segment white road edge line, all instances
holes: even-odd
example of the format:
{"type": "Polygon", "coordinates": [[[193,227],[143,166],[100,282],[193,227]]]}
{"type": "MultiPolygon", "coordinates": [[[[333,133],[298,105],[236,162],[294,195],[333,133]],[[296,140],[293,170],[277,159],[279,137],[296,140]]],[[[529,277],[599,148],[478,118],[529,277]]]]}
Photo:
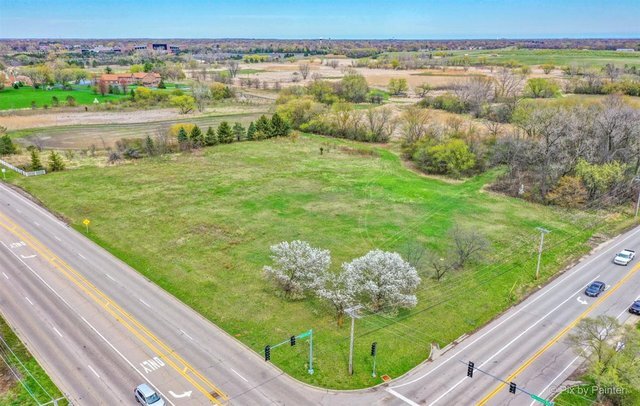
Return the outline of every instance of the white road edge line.
{"type": "Polygon", "coordinates": [[[386,391],[388,392],[399,399],[412,406],[420,406],[419,404],[406,397],[399,393],[395,391],[391,388],[387,388],[386,391]]]}
{"type": "MultiPolygon", "coordinates": [[[[542,397],[545,392],[550,388],[552,384],[564,374],[575,362],[577,360],[581,357],[580,356],[576,356],[556,377],[549,382],[549,383],[538,395],[542,397]]],[[[530,406],[534,406],[538,402],[535,400],[531,402],[530,406]]]]}
{"type": "Polygon", "coordinates": [[[151,306],[143,300],[141,299],[139,299],[140,302],[146,306],[150,308],[151,308],[151,306]]]}
{"type": "Polygon", "coordinates": [[[54,221],[54,223],[66,229],[69,227],[57,218],[52,214],[41,207],[35,204],[21,194],[16,192],[12,189],[6,186],[0,184],[0,189],[3,189],[11,194],[16,197],[23,202],[30,206],[34,208],[38,211],[42,213],[47,217],[54,221]]]}
{"type": "MultiPolygon", "coordinates": [[[[555,285],[549,287],[540,294],[529,302],[524,304],[523,306],[508,317],[499,323],[458,351],[455,355],[459,355],[463,351],[467,349],[508,321],[530,306],[535,303],[564,282],[572,277],[580,270],[601,257],[606,254],[610,255],[609,251],[616,245],[623,243],[637,234],[640,233],[640,229],[638,229],[631,233],[621,240],[610,244],[610,246],[599,254],[575,268],[572,271],[565,273],[562,279],[558,279],[555,285]]],[[[391,387],[395,389],[412,384],[428,376],[450,361],[457,358],[452,354],[449,358],[445,359],[431,370],[416,378],[407,382],[391,387]]]]}
{"type": "Polygon", "coordinates": [[[232,368],[230,368],[232,372],[233,372],[242,379],[246,382],[250,382],[249,381],[236,371],[232,368]]]}
{"type": "Polygon", "coordinates": [[[165,399],[169,403],[173,406],[175,405],[167,396],[162,393],[156,385],[155,385],[139,370],[115,347],[94,327],[82,316],[56,291],[36,272],[20,258],[3,242],[0,243],[12,254],[34,275],[50,290],[77,316],[81,318],[96,334],[100,337],[135,371],[148,383],[160,393],[165,399]]]}
{"type": "Polygon", "coordinates": [[[87,365],[90,370],[94,373],[97,378],[100,378],[99,374],[90,366],[92,365],[87,365]]]}
{"type": "Polygon", "coordinates": [[[182,333],[182,334],[188,338],[193,341],[193,338],[184,331],[181,329],[178,330],[182,333]]]}
{"type": "MultiPolygon", "coordinates": [[[[493,354],[481,364],[478,366],[481,368],[490,362],[494,358],[505,350],[536,326],[543,321],[562,306],[573,298],[575,294],[583,290],[581,287],[577,292],[573,293],[569,296],[562,302],[555,307],[543,316],[538,319],[527,328],[505,345],[499,350],[493,354]]],[[[467,380],[467,377],[463,378],[441,395],[428,405],[432,406],[435,404],[446,396],[454,390],[460,385],[467,380]]],[[[600,274],[594,277],[592,281],[597,280],[600,276],[600,274]]]]}
{"type": "Polygon", "coordinates": [[[53,326],[53,330],[61,337],[62,337],[62,335],[55,326],[54,328],[53,326]]]}
{"type": "Polygon", "coordinates": [[[135,371],[148,383],[158,391],[163,397],[167,401],[172,405],[175,406],[175,405],[165,394],[160,391],[156,385],[155,385],[140,371],[112,344],[92,325],[82,316],[80,316],[83,321],[108,345],[127,363],[129,364],[131,368],[135,371]]]}
{"type": "Polygon", "coordinates": [[[34,304],[26,295],[25,298],[31,305],[35,305],[34,304]]]}

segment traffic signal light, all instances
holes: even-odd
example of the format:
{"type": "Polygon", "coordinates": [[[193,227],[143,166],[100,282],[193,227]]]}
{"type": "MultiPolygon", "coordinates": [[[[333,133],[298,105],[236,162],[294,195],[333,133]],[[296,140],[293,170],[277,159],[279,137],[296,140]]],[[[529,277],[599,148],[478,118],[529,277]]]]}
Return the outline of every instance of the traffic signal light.
{"type": "Polygon", "coordinates": [[[294,335],[290,337],[290,344],[291,346],[295,346],[296,344],[296,336],[294,335]]]}
{"type": "Polygon", "coordinates": [[[474,362],[469,361],[468,363],[468,367],[467,376],[471,378],[473,377],[474,367],[474,362]]]}
{"type": "Polygon", "coordinates": [[[377,342],[373,342],[371,346],[371,356],[376,356],[377,350],[377,342]]]}
{"type": "Polygon", "coordinates": [[[265,361],[270,361],[270,349],[271,349],[270,345],[266,345],[264,350],[265,352],[265,361]]]}
{"type": "Polygon", "coordinates": [[[515,394],[516,392],[516,383],[512,382],[510,382],[509,391],[510,393],[515,394]]]}

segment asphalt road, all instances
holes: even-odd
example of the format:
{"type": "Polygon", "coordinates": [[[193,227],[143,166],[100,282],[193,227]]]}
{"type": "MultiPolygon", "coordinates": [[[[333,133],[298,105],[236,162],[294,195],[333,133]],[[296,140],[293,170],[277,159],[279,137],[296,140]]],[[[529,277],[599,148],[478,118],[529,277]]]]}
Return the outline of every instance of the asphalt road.
{"type": "Polygon", "coordinates": [[[434,361],[424,363],[406,375],[388,384],[369,390],[339,393],[312,388],[295,381],[179,301],[31,201],[5,186],[0,187],[0,311],[73,404],[134,404],[133,389],[138,383],[147,382],[158,390],[170,404],[305,405],[309,404],[350,405],[457,404],[523,405],[531,403],[531,398],[523,392],[513,395],[495,379],[476,371],[473,378],[466,378],[466,361],[474,361],[477,367],[506,381],[515,381],[521,389],[546,398],[573,371],[579,361],[565,343],[566,334],[580,318],[605,313],[626,320],[628,305],[640,295],[640,271],[638,266],[623,267],[612,264],[613,254],[623,248],[640,249],[640,227],[619,237],[535,294],[474,334],[457,343],[434,361]],[[602,280],[610,286],[600,299],[586,298],[582,293],[587,284],[596,279],[602,280]]]}

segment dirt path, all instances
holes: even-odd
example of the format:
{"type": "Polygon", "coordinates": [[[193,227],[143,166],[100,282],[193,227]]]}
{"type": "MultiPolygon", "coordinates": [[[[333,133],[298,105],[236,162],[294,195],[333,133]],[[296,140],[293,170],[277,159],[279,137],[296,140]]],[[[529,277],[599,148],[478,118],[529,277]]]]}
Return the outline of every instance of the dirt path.
{"type": "Polygon", "coordinates": [[[179,114],[175,108],[131,111],[58,111],[52,110],[46,113],[38,112],[34,114],[30,111],[23,111],[14,114],[0,116],[0,125],[7,127],[9,131],[34,128],[77,125],[106,124],[127,124],[175,120],[188,120],[200,117],[214,115],[230,115],[242,113],[250,113],[264,111],[265,106],[243,105],[212,107],[201,113],[194,113],[186,115],[179,114]]]}

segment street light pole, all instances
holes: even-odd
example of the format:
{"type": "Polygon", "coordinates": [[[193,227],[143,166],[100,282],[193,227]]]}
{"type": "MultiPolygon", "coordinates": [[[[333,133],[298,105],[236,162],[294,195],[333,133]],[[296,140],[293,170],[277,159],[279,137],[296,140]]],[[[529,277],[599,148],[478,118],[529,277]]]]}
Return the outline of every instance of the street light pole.
{"type": "Polygon", "coordinates": [[[549,233],[551,231],[541,227],[537,227],[535,228],[541,232],[541,238],[538,253],[538,257],[536,273],[536,281],[539,277],[541,262],[541,257],[543,249],[544,239],[545,234],[549,233]]]}
{"type": "Polygon", "coordinates": [[[345,309],[345,313],[351,317],[351,326],[350,341],[349,364],[349,375],[353,375],[353,359],[354,339],[355,319],[360,317],[358,314],[358,310],[362,308],[362,305],[357,305],[352,307],[345,309]]]}

